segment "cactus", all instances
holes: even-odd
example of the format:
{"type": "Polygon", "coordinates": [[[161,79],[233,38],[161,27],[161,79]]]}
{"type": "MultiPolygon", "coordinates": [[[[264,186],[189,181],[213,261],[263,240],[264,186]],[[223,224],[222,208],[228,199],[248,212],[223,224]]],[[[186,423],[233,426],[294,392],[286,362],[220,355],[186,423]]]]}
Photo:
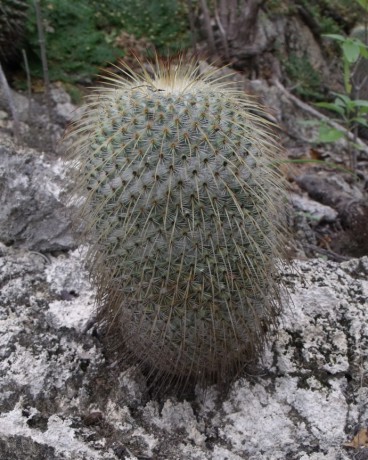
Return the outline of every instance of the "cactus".
{"type": "Polygon", "coordinates": [[[7,60],[11,58],[17,50],[24,33],[26,13],[28,6],[27,0],[0,0],[0,60],[7,60]]]}
{"type": "Polygon", "coordinates": [[[118,326],[121,339],[128,353],[146,367],[156,370],[159,377],[217,382],[229,381],[245,363],[257,357],[267,339],[270,326],[276,324],[280,308],[280,284],[276,278],[276,265],[284,254],[287,235],[284,228],[285,206],[283,180],[274,163],[279,151],[260,107],[242,92],[234,90],[214,74],[199,75],[198,66],[157,65],[153,76],[146,70],[141,77],[125,68],[120,69],[126,76],[112,75],[106,78],[110,86],[97,90],[72,130],[75,139],[72,147],[77,197],[84,201],[77,214],[91,240],[89,259],[90,269],[96,284],[102,317],[118,326]]]}

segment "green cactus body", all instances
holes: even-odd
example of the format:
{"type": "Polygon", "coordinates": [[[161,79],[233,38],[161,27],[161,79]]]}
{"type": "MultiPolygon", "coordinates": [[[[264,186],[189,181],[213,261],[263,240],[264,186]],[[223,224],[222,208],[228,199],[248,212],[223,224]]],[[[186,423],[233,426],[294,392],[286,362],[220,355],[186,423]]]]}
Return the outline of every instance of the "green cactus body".
{"type": "Polygon", "coordinates": [[[88,111],[77,121],[74,132],[80,134],[72,149],[77,153],[75,162],[77,193],[85,197],[85,204],[79,212],[93,241],[90,252],[91,271],[96,283],[104,318],[119,325],[121,339],[128,350],[142,363],[165,375],[215,381],[229,380],[246,361],[253,358],[262,348],[271,324],[275,323],[280,307],[280,286],[275,279],[275,265],[284,251],[286,234],[283,229],[285,201],[280,173],[271,163],[278,151],[263,118],[251,112],[262,109],[242,94],[208,77],[196,77],[196,67],[186,70],[166,67],[157,69],[154,77],[134,75],[131,81],[112,76],[110,88],[99,89],[90,102],[88,111]]]}
{"type": "Polygon", "coordinates": [[[14,55],[20,42],[24,35],[26,12],[28,8],[28,0],[0,0],[0,59],[8,60],[14,55]]]}

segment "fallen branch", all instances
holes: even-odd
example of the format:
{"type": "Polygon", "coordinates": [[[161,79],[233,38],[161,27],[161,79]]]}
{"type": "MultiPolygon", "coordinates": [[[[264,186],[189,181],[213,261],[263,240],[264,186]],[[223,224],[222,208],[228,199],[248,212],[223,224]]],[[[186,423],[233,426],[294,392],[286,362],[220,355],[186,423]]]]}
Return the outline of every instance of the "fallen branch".
{"type": "Polygon", "coordinates": [[[289,99],[302,110],[322,120],[332,127],[344,133],[347,138],[352,141],[359,145],[360,152],[364,152],[366,158],[368,158],[368,145],[363,141],[359,138],[355,138],[354,134],[352,133],[341,125],[320,112],[309,105],[303,102],[287,90],[278,79],[273,79],[273,82],[278,89],[289,99]]]}
{"type": "Polygon", "coordinates": [[[328,257],[331,260],[333,260],[337,262],[342,262],[351,260],[353,257],[348,256],[344,256],[336,253],[331,250],[328,250],[317,246],[312,244],[305,244],[305,247],[315,252],[328,257]]]}

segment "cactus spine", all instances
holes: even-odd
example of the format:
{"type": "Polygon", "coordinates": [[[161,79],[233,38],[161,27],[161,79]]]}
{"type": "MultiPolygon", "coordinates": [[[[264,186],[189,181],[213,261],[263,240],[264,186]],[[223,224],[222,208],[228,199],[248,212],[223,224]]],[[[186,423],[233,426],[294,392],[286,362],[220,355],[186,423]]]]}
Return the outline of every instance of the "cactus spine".
{"type": "Polygon", "coordinates": [[[84,197],[85,203],[79,211],[87,233],[91,235],[90,267],[97,286],[103,317],[119,325],[122,340],[129,351],[140,362],[158,371],[159,375],[215,381],[229,380],[247,360],[254,358],[264,345],[270,325],[275,323],[280,309],[280,285],[275,279],[275,265],[285,248],[283,187],[279,172],[271,163],[279,152],[263,118],[252,113],[262,109],[243,93],[231,89],[214,75],[198,76],[198,67],[177,67],[158,65],[153,77],[144,71],[142,77],[135,74],[129,79],[116,76],[107,77],[110,87],[97,90],[86,111],[75,124],[74,131],[79,137],[74,143],[77,194],[84,197]]]}

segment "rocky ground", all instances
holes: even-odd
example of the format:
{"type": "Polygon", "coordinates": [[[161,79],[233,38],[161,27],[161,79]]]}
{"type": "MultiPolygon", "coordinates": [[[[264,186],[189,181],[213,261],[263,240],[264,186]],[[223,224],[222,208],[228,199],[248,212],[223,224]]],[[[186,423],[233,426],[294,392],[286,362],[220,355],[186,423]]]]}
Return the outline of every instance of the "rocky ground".
{"type": "MultiPolygon", "coordinates": [[[[22,142],[16,145],[11,137],[12,121],[5,106],[0,108],[0,458],[12,460],[110,459],[319,460],[368,459],[368,360],[368,300],[367,193],[364,186],[368,163],[363,153],[358,161],[363,178],[357,182],[349,173],[309,165],[295,168],[289,174],[294,213],[291,220],[296,233],[295,268],[282,272],[292,300],[284,309],[279,328],[259,362],[241,376],[226,394],[216,387],[196,388],[195,393],[178,396],[173,393],[153,396],[140,369],[122,362],[105,347],[101,328],[94,324],[94,293],[84,267],[84,247],[78,247],[71,231],[64,198],[64,189],[68,182],[63,164],[63,150],[58,142],[73,109],[68,96],[59,88],[54,88],[51,118],[43,105],[33,100],[31,107],[25,96],[15,95],[21,119],[22,142]]],[[[238,80],[273,109],[273,115],[282,127],[281,136],[289,158],[310,158],[309,131],[294,122],[305,115],[278,88],[261,81],[246,82],[238,80]]],[[[341,144],[318,154],[339,163],[344,162],[345,146],[341,144]]]]}

